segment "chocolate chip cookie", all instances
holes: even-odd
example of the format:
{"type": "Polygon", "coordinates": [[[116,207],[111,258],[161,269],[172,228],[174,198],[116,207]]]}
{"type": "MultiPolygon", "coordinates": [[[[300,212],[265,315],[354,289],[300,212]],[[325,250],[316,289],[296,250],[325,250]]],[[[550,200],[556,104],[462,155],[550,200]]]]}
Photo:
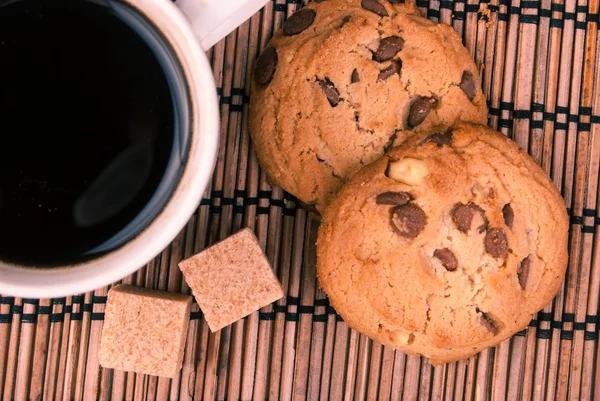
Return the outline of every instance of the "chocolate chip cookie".
{"type": "Polygon", "coordinates": [[[459,120],[485,123],[487,118],[486,102],[481,90],[478,72],[469,52],[463,47],[460,37],[451,27],[422,18],[414,5],[388,0],[325,0],[311,3],[288,18],[256,61],[251,86],[251,109],[250,130],[260,162],[272,184],[278,184],[304,202],[323,210],[332,196],[354,171],[380,157],[384,151],[414,132],[426,131],[434,127],[447,128],[459,120]]]}
{"type": "Polygon", "coordinates": [[[318,237],[318,277],[332,304],[349,326],[382,343],[407,353],[424,355],[436,363],[463,359],[498,343],[526,327],[534,313],[549,303],[558,290],[564,277],[567,261],[568,220],[564,201],[544,171],[509,139],[484,126],[460,124],[451,131],[423,133],[413,136],[381,158],[357,172],[342,188],[324,214],[318,237]]]}

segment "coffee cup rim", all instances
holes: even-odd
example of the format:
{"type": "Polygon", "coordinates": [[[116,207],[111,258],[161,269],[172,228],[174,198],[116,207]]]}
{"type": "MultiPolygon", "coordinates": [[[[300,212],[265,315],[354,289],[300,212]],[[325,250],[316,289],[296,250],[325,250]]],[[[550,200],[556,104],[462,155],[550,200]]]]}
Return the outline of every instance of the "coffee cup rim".
{"type": "Polygon", "coordinates": [[[0,261],[0,294],[32,298],[45,298],[62,297],[86,292],[109,285],[135,272],[163,251],[183,229],[198,206],[211,179],[216,159],[219,136],[219,114],[216,89],[212,69],[191,28],[183,14],[169,1],[157,0],[121,0],[145,15],[163,35],[177,57],[187,82],[190,100],[191,122],[191,137],[188,156],[179,181],[165,207],[145,229],[123,246],[89,261],[74,265],[45,269],[22,267],[0,261]]]}

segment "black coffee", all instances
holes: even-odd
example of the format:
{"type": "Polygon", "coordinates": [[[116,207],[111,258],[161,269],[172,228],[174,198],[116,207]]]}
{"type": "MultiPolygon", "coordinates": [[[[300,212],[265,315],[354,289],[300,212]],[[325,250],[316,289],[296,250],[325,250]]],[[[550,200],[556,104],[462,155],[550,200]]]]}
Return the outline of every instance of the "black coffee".
{"type": "Polygon", "coordinates": [[[167,169],[173,148],[176,112],[168,75],[160,64],[160,56],[136,26],[115,12],[115,2],[84,0],[0,0],[0,260],[43,267],[80,262],[121,245],[144,228],[143,219],[129,228],[155,196],[167,169]]]}

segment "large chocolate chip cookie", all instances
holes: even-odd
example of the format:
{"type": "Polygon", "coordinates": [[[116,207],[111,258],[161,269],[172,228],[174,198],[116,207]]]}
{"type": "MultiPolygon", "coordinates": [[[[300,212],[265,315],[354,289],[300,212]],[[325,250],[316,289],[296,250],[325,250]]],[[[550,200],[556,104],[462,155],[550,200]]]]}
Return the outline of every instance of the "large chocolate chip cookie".
{"type": "Polygon", "coordinates": [[[510,140],[484,126],[461,124],[450,132],[418,133],[378,160],[359,171],[341,190],[324,214],[318,237],[318,277],[332,304],[349,326],[385,344],[407,353],[424,355],[435,363],[452,361],[468,357],[507,338],[526,327],[534,313],[549,303],[560,287],[567,264],[568,219],[563,199],[542,169],[510,140]]]}
{"type": "Polygon", "coordinates": [[[435,127],[447,128],[459,120],[486,123],[487,111],[476,67],[469,53],[462,45],[460,37],[451,27],[422,18],[414,5],[390,0],[325,0],[318,3],[313,2],[288,18],[256,61],[251,86],[251,133],[260,162],[271,182],[281,186],[307,204],[314,204],[321,212],[333,195],[354,171],[380,157],[394,142],[399,143],[413,132],[425,131],[435,127]]]}

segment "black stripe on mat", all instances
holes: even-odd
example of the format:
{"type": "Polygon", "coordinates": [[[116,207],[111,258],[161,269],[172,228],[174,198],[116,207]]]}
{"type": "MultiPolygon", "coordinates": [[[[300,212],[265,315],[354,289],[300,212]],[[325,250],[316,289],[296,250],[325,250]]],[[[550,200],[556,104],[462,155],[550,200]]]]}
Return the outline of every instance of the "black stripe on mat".
{"type": "Polygon", "coordinates": [[[300,305],[298,308],[298,312],[302,314],[314,314],[315,312],[315,306],[311,305],[300,305]]]}
{"type": "MultiPolygon", "coordinates": [[[[491,6],[487,8],[493,13],[497,15],[497,20],[507,22],[510,16],[518,16],[519,23],[528,24],[538,24],[541,17],[550,19],[550,26],[556,28],[563,28],[565,21],[574,21],[575,29],[585,30],[587,27],[587,23],[598,23],[598,14],[589,13],[586,6],[576,13],[564,13],[564,5],[562,5],[562,10],[555,9],[554,4],[551,9],[538,8],[539,2],[535,1],[522,2],[520,6],[508,6],[507,12],[499,12],[499,8],[491,6]],[[521,11],[524,9],[532,9],[537,10],[537,14],[526,14],[521,11]],[[554,11],[563,12],[562,17],[552,17],[554,11]],[[576,14],[580,15],[579,21],[576,14]]],[[[473,5],[473,8],[467,7],[466,12],[479,12],[479,5],[473,5]]],[[[453,19],[461,20],[464,19],[464,15],[461,15],[460,18],[457,17],[453,19]]]]}
{"type": "Polygon", "coordinates": [[[328,297],[324,299],[316,299],[315,302],[314,301],[316,307],[318,306],[322,307],[326,307],[330,305],[328,297]]]}
{"type": "Polygon", "coordinates": [[[243,214],[247,206],[256,206],[256,214],[260,215],[269,214],[272,207],[281,208],[280,212],[284,215],[292,216],[295,215],[297,209],[301,208],[294,197],[287,195],[280,199],[271,198],[271,191],[259,191],[258,197],[243,197],[237,195],[233,198],[223,196],[223,191],[213,191],[210,199],[205,198],[201,200],[200,207],[207,206],[212,214],[221,214],[224,206],[232,207],[234,214],[243,214]],[[258,206],[261,200],[266,200],[267,205],[258,206]]]}
{"type": "Polygon", "coordinates": [[[441,0],[439,4],[439,8],[442,9],[454,10],[454,4],[459,2],[445,0],[441,0]]]}
{"type": "Polygon", "coordinates": [[[313,322],[325,322],[328,320],[328,316],[330,315],[324,314],[317,314],[313,315],[313,322]]]}
{"type": "Polygon", "coordinates": [[[54,313],[50,315],[50,322],[53,323],[60,323],[64,322],[64,313],[54,313]]]}
{"type": "Polygon", "coordinates": [[[285,320],[288,321],[294,322],[298,322],[299,318],[299,314],[297,313],[295,313],[287,312],[285,316],[285,320]]]}
{"type": "MultiPolygon", "coordinates": [[[[536,319],[532,320],[528,326],[535,329],[535,336],[539,339],[550,339],[554,330],[560,330],[560,338],[564,340],[572,340],[575,332],[584,332],[584,340],[598,340],[600,328],[598,324],[600,320],[599,315],[585,315],[585,322],[576,322],[574,313],[563,313],[560,321],[553,320],[553,313],[539,312],[536,319]],[[550,328],[540,328],[540,323],[550,323],[550,328]],[[564,324],[569,324],[573,327],[568,330],[564,328],[564,324]],[[596,326],[588,331],[588,325],[596,326]]],[[[313,322],[326,322],[330,316],[335,316],[336,322],[344,322],[342,318],[329,303],[328,299],[315,299],[315,305],[300,305],[298,297],[288,297],[286,305],[273,304],[273,311],[267,312],[259,312],[259,320],[271,321],[275,319],[278,313],[285,315],[285,320],[297,322],[300,315],[312,315],[313,322]],[[325,313],[316,313],[316,307],[322,307],[326,309],[325,313]],[[289,312],[290,307],[296,307],[298,312],[289,312]]],[[[20,319],[22,323],[36,323],[38,314],[48,314],[51,323],[63,323],[65,314],[70,314],[70,321],[78,321],[82,319],[84,313],[90,313],[92,309],[92,304],[81,304],[81,311],[72,313],[72,305],[66,305],[63,312],[51,313],[49,306],[38,307],[38,313],[32,313],[24,314],[22,305],[12,305],[10,313],[0,315],[0,324],[7,324],[11,322],[14,315],[21,315],[20,319]]],[[[93,312],[90,316],[91,321],[103,321],[105,316],[103,312],[93,312]]],[[[190,320],[198,320],[203,317],[202,312],[198,311],[190,314],[190,320]]],[[[527,329],[514,335],[524,337],[527,333],[527,329]]]]}
{"type": "Polygon", "coordinates": [[[270,321],[276,320],[275,319],[275,312],[259,312],[259,320],[270,321]]]}
{"type": "Polygon", "coordinates": [[[566,331],[561,331],[561,332],[560,336],[561,340],[573,340],[574,332],[573,330],[564,330],[566,331]]]}
{"type": "Polygon", "coordinates": [[[37,317],[38,315],[33,313],[29,313],[27,314],[22,314],[21,317],[21,323],[36,323],[37,321],[37,317]]]}
{"type": "Polygon", "coordinates": [[[44,315],[49,315],[51,312],[51,306],[38,306],[37,310],[37,314],[44,315]]]}
{"type": "Polygon", "coordinates": [[[105,317],[105,314],[102,312],[93,312],[92,314],[91,312],[91,317],[90,317],[92,321],[103,321],[105,317]]]}
{"type": "Polygon", "coordinates": [[[93,296],[92,301],[93,304],[106,304],[107,300],[107,296],[93,296]]]}
{"type": "Polygon", "coordinates": [[[83,318],[83,313],[81,312],[72,312],[70,316],[71,321],[81,321],[83,318]]]}
{"type": "Polygon", "coordinates": [[[288,309],[288,306],[286,305],[282,305],[274,304],[273,306],[273,310],[277,313],[286,313],[288,309]]]}
{"type": "Polygon", "coordinates": [[[515,110],[513,104],[504,103],[497,108],[490,108],[490,114],[494,116],[501,116],[501,111],[507,111],[512,114],[512,119],[532,119],[532,123],[537,125],[541,124],[545,121],[550,121],[556,123],[555,130],[568,128],[567,123],[578,123],[578,131],[589,132],[592,124],[600,124],[600,116],[592,115],[590,109],[586,107],[581,107],[578,114],[572,114],[567,110],[557,108],[556,112],[543,111],[543,105],[537,104],[532,104],[531,110],[515,110]],[[542,118],[537,118],[531,113],[542,113],[542,118]],[[542,107],[541,111],[538,106],[542,107]]]}
{"type": "Polygon", "coordinates": [[[440,11],[435,9],[429,9],[427,12],[427,18],[432,19],[439,19],[440,15],[440,11]]]}
{"type": "MultiPolygon", "coordinates": [[[[222,191],[214,191],[210,199],[205,198],[201,204],[202,207],[215,201],[219,203],[223,202],[230,205],[238,199],[244,204],[234,206],[234,212],[244,213],[246,206],[258,206],[261,200],[267,200],[270,206],[259,206],[256,210],[256,214],[269,214],[272,207],[280,208],[282,214],[291,216],[295,215],[296,210],[302,209],[296,199],[290,195],[285,195],[283,199],[270,199],[271,191],[261,191],[258,197],[251,197],[243,198],[236,196],[236,198],[224,198],[222,191]]],[[[583,231],[584,232],[594,232],[594,226],[600,226],[600,216],[595,217],[593,225],[585,225],[584,224],[584,217],[592,217],[596,216],[597,211],[594,209],[589,209],[585,208],[583,212],[582,216],[575,215],[570,217],[570,221],[572,225],[584,225],[583,231]]],[[[210,205],[210,210],[216,213],[222,212],[222,205],[210,205]]]]}
{"type": "MultiPolygon", "coordinates": [[[[518,16],[519,23],[528,24],[538,24],[541,17],[550,19],[550,27],[563,28],[565,21],[574,21],[574,25],[576,29],[585,30],[587,23],[597,23],[599,19],[597,13],[590,13],[587,6],[576,6],[576,12],[565,12],[565,6],[562,4],[552,4],[550,9],[544,8],[540,8],[540,2],[528,0],[521,2],[519,6],[512,6],[509,1],[500,1],[500,6],[490,5],[488,1],[480,1],[479,4],[467,4],[463,1],[454,1],[442,0],[439,4],[439,9],[429,8],[429,2],[426,0],[417,0],[416,5],[427,13],[428,18],[439,18],[441,9],[452,10],[452,20],[465,20],[465,13],[472,13],[477,14],[479,20],[487,21],[489,17],[481,12],[484,5],[494,14],[499,21],[507,22],[510,16],[518,16]],[[537,11],[536,14],[526,14],[522,10],[537,11]],[[463,10],[457,10],[458,4],[462,4],[463,10]],[[499,12],[501,7],[506,7],[506,12],[499,12]],[[562,16],[553,17],[554,12],[562,14],[562,16]]],[[[286,0],[286,4],[273,4],[273,10],[276,12],[287,13],[289,4],[301,4],[302,0],[286,0]]]]}

